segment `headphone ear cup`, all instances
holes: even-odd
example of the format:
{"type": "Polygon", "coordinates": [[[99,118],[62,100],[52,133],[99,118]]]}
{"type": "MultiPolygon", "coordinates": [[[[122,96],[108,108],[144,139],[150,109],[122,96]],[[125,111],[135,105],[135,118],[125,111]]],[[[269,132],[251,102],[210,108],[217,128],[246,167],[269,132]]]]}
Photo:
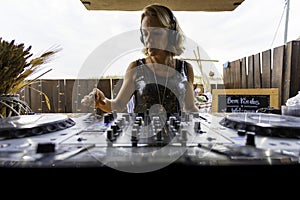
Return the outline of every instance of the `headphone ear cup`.
{"type": "Polygon", "coordinates": [[[144,45],[144,39],[143,34],[141,28],[140,30],[140,40],[144,45]]]}
{"type": "Polygon", "coordinates": [[[179,39],[179,35],[177,31],[175,30],[170,30],[169,33],[169,44],[175,46],[176,46],[177,43],[179,39]]]}

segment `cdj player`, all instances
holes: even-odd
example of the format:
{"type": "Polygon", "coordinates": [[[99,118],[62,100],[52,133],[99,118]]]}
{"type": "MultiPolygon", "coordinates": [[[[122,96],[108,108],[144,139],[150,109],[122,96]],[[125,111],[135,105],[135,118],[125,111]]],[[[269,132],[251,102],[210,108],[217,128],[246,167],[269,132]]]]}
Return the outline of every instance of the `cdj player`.
{"type": "Polygon", "coordinates": [[[109,167],[120,171],[136,173],[154,171],[170,165],[199,167],[204,166],[234,166],[273,165],[299,165],[300,137],[300,118],[276,114],[258,113],[182,113],[178,115],[152,115],[148,113],[124,113],[110,112],[101,116],[89,113],[49,114],[39,114],[19,116],[0,119],[0,167],[5,168],[75,168],[86,167],[105,168],[109,167]]]}

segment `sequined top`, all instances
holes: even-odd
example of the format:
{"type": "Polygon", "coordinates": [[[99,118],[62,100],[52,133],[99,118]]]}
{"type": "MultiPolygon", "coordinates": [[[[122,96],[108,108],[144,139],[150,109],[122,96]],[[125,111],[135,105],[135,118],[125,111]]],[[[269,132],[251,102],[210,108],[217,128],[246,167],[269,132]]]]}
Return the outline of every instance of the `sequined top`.
{"type": "Polygon", "coordinates": [[[188,83],[188,78],[187,74],[186,61],[176,60],[176,73],[175,73],[167,78],[162,76],[156,75],[145,63],[145,59],[138,59],[136,68],[137,72],[137,77],[135,81],[135,85],[134,100],[135,103],[134,110],[135,113],[139,113],[144,112],[148,109],[152,109],[158,106],[158,105],[162,105],[167,113],[178,113],[183,110],[183,104],[188,83]]]}

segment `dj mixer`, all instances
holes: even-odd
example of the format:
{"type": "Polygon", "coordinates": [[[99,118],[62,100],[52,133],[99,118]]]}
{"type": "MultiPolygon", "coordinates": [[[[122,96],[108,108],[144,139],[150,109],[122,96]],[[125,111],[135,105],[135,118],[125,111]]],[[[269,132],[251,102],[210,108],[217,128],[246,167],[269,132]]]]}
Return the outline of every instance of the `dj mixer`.
{"type": "Polygon", "coordinates": [[[107,167],[126,172],[148,172],[158,170],[170,165],[201,167],[202,166],[234,166],[273,165],[299,165],[300,137],[300,118],[276,114],[258,113],[185,113],[170,115],[156,115],[148,112],[142,113],[119,113],[115,112],[99,115],[88,113],[69,113],[63,114],[51,113],[17,116],[4,119],[0,119],[0,167],[5,168],[66,168],[94,167],[98,168],[107,167]]]}

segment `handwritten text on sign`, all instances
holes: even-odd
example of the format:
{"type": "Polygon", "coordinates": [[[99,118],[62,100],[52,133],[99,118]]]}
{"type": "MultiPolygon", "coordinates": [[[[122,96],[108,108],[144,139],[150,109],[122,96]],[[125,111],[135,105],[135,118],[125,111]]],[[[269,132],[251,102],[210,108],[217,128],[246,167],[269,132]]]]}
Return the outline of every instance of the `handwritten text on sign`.
{"type": "Polygon", "coordinates": [[[270,95],[218,95],[218,112],[254,112],[260,108],[265,108],[270,106],[270,95]]]}

